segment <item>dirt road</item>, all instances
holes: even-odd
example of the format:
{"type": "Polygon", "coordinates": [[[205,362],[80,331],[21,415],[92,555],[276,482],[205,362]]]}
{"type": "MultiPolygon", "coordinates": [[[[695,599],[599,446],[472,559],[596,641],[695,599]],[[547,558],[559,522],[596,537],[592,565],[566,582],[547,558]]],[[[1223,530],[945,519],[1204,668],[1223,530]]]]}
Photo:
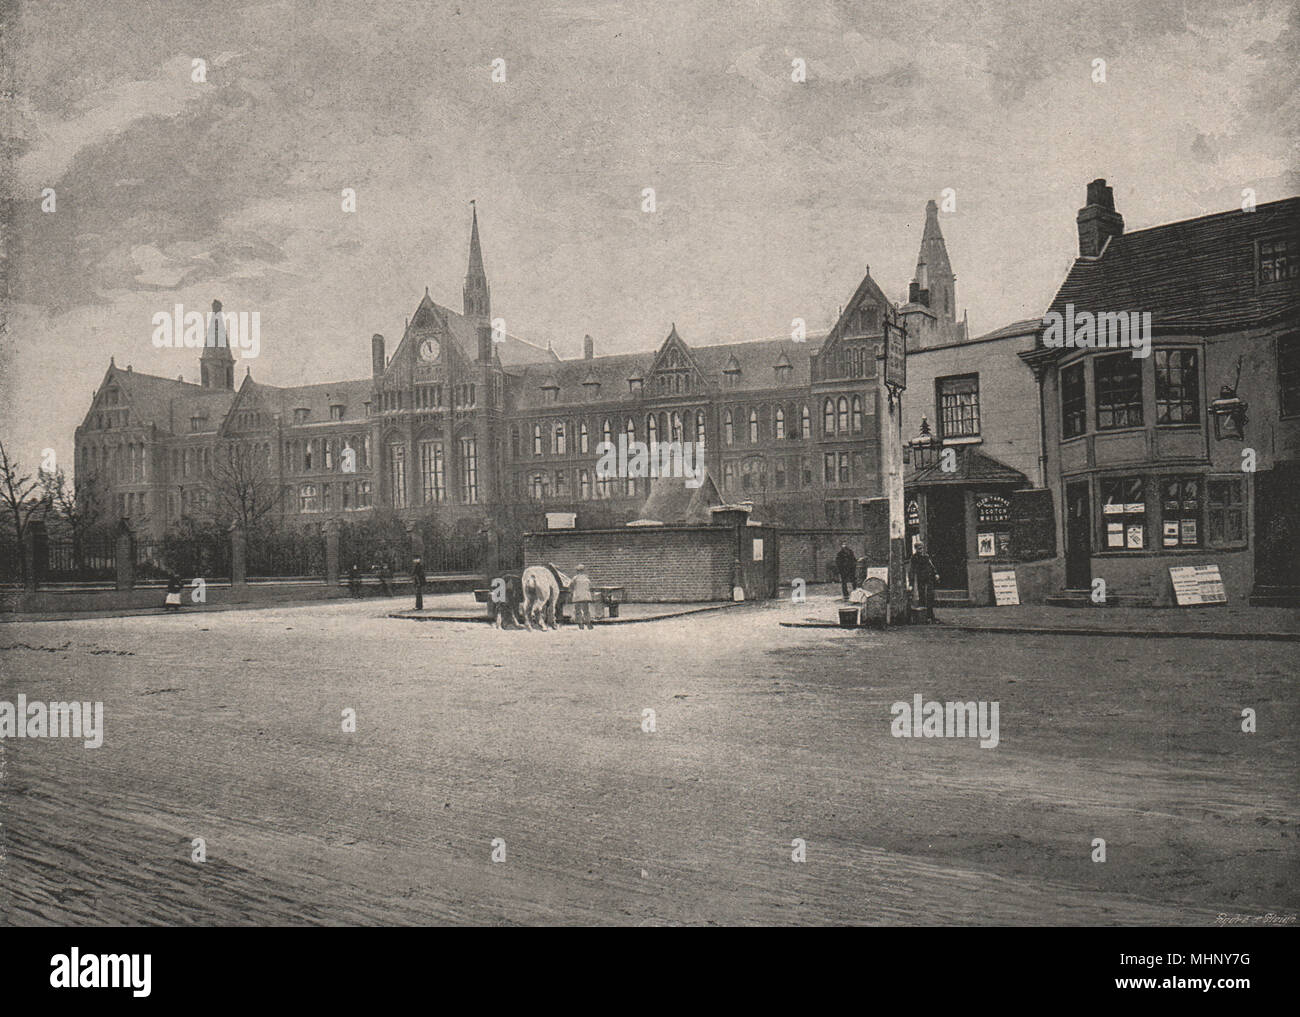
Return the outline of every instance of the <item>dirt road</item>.
{"type": "Polygon", "coordinates": [[[5,739],[0,918],[12,924],[417,923],[1212,924],[1217,914],[1297,913],[1295,648],[1285,644],[963,634],[933,630],[881,634],[778,628],[774,609],[759,607],[668,622],[550,634],[499,633],[483,625],[420,624],[383,617],[384,606],[368,601],[291,609],[0,625],[0,699],[103,701],[106,739],[98,750],[65,739],[5,739]],[[985,750],[972,738],[899,738],[891,735],[891,703],[924,699],[999,702],[1000,744],[985,750]],[[1258,712],[1258,733],[1241,733],[1244,707],[1258,712]],[[796,838],[806,842],[806,863],[791,861],[796,838]],[[1106,840],[1106,862],[1092,861],[1096,837],[1106,840]],[[205,841],[206,862],[192,861],[194,838],[205,841]],[[347,709],[356,711],[356,733],[342,730],[347,709]]]}

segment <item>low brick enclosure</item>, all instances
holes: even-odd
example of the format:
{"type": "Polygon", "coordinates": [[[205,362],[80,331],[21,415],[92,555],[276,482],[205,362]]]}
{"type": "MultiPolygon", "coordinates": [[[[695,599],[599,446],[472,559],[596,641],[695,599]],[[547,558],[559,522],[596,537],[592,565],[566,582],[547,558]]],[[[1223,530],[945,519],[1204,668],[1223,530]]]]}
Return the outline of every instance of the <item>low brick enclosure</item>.
{"type": "Polygon", "coordinates": [[[628,603],[732,601],[734,585],[743,586],[746,600],[769,599],[777,594],[779,566],[778,531],[773,527],[747,524],[744,513],[715,512],[715,525],[673,525],[531,532],[524,535],[525,565],[553,563],[563,572],[570,573],[582,563],[596,586],[624,586],[628,603]]]}

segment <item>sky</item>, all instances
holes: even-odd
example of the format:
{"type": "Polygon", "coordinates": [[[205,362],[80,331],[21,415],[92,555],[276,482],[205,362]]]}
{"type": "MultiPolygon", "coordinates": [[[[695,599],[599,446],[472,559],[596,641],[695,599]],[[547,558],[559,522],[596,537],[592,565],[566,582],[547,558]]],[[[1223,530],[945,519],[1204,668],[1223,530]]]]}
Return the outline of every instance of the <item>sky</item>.
{"type": "Polygon", "coordinates": [[[236,365],[264,383],[299,384],[369,376],[369,336],[384,333],[392,350],[427,286],[436,301],[460,310],[472,200],[476,200],[494,312],[512,333],[571,358],[590,332],[600,353],[656,349],[673,325],[691,345],[789,334],[794,317],[826,329],[867,270],[893,299],[903,299],[915,265],[927,200],[956,199],[939,218],[973,335],[1043,312],[1077,252],[1076,215],[1090,179],[1106,178],[1129,231],[1240,206],[1247,187],[1262,202],[1300,194],[1296,84],[1300,23],[1292,2],[1215,0],[1060,2],[781,0],[536,3],[141,0],[0,0],[7,19],[3,77],[6,328],[0,339],[0,441],[30,467],[48,446],[70,463],[74,433],[108,364],[197,381],[197,350],[154,348],[152,317],[175,306],[260,312],[261,353],[236,365]],[[343,210],[343,189],[356,191],[356,211],[343,210]],[[654,188],[655,211],[644,211],[643,189],[654,188]]]}

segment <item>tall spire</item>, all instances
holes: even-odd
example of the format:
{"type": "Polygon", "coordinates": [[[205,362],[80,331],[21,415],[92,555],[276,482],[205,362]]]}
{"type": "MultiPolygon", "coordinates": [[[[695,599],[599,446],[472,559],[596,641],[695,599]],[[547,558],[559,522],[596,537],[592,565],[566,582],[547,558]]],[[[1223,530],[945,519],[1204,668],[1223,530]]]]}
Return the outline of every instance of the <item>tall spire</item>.
{"type": "Polygon", "coordinates": [[[200,379],[202,387],[234,390],[234,359],[229,346],[221,301],[213,300],[211,313],[207,316],[204,346],[200,359],[200,379]]]}
{"type": "Polygon", "coordinates": [[[938,219],[938,205],[933,199],[926,205],[926,218],[918,258],[915,278],[921,289],[929,290],[929,307],[942,318],[951,321],[956,321],[955,276],[952,271],[938,219]]]}
{"type": "Polygon", "coordinates": [[[483,264],[477,217],[476,201],[471,201],[472,213],[472,224],[467,273],[463,293],[464,313],[466,317],[487,321],[490,317],[490,293],[483,264]]]}

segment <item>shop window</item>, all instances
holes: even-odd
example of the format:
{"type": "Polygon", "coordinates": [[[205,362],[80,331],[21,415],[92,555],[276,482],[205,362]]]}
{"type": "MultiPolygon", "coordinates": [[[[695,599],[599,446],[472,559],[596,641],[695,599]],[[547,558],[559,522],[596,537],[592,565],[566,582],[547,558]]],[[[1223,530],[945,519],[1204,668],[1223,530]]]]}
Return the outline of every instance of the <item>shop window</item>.
{"type": "Polygon", "coordinates": [[[1240,478],[1212,479],[1208,481],[1207,515],[1208,543],[1214,546],[1240,545],[1246,541],[1246,529],[1244,480],[1240,478]]]}
{"type": "Polygon", "coordinates": [[[1145,548],[1146,514],[1143,477],[1103,478],[1100,483],[1102,506],[1101,515],[1105,533],[1104,547],[1108,550],[1141,550],[1145,548]]]}
{"type": "Polygon", "coordinates": [[[1162,532],[1161,547],[1202,547],[1200,524],[1200,478],[1193,477],[1160,478],[1162,517],[1162,532]]]}

